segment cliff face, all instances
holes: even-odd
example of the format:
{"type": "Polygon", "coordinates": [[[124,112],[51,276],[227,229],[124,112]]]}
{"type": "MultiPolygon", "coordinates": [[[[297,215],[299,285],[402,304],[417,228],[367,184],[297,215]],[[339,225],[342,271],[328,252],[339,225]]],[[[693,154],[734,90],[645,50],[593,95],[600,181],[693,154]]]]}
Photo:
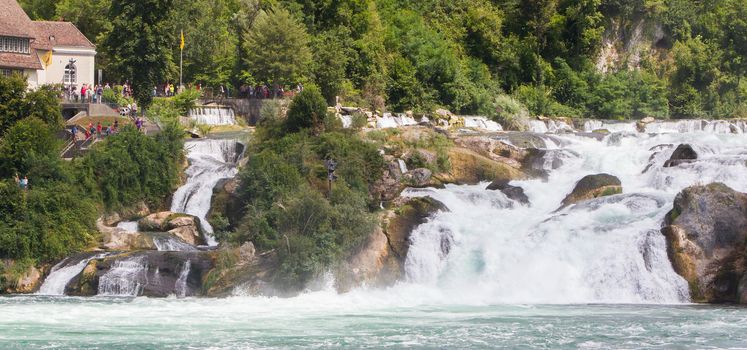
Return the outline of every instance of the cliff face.
{"type": "Polygon", "coordinates": [[[617,69],[626,68],[631,70],[640,68],[642,61],[647,58],[662,59],[668,52],[667,48],[670,44],[661,24],[646,18],[629,19],[610,17],[608,21],[596,61],[596,69],[603,74],[617,69]]]}

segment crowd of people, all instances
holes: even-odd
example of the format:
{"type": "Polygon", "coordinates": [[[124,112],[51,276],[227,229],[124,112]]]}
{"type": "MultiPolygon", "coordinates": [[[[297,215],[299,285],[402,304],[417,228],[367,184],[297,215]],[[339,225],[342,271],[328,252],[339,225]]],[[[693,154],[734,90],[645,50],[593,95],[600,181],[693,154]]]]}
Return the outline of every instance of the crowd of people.
{"type": "MultiPolygon", "coordinates": [[[[63,85],[61,97],[70,102],[81,103],[103,103],[103,99],[104,91],[113,88],[108,82],[104,84],[84,84],[78,89],[76,85],[63,85]]],[[[121,85],[122,89],[122,96],[127,97],[132,97],[132,88],[128,81],[124,83],[121,85]]]]}
{"type": "Polygon", "coordinates": [[[248,98],[264,99],[288,97],[293,97],[294,95],[303,91],[303,85],[300,83],[293,87],[287,88],[281,85],[275,85],[274,87],[270,88],[265,84],[253,86],[249,85],[242,85],[239,90],[239,97],[248,98]]]}

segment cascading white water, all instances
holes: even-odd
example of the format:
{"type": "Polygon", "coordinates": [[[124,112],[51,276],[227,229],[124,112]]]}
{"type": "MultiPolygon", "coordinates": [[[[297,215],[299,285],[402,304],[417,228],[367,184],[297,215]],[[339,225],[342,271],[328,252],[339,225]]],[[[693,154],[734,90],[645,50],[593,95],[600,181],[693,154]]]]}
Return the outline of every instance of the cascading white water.
{"type": "Polygon", "coordinates": [[[595,130],[606,130],[610,132],[638,132],[635,122],[616,122],[596,120],[589,120],[584,123],[584,132],[591,132],[595,130]]]}
{"type": "Polygon", "coordinates": [[[531,206],[516,205],[501,192],[484,190],[486,184],[471,186],[448,186],[444,189],[407,190],[410,196],[430,196],[444,203],[451,211],[439,213],[413,232],[405,267],[409,284],[417,285],[454,302],[515,303],[578,303],[601,302],[630,303],[673,303],[689,301],[687,282],[674,272],[667,257],[665,240],[659,230],[676,194],[685,187],[699,183],[722,182],[739,191],[747,191],[747,136],[698,133],[678,134],[612,134],[601,141],[572,135],[558,135],[560,151],[564,151],[563,164],[556,169],[548,168],[548,181],[536,180],[513,181],[513,185],[522,186],[530,200],[531,206]],[[620,178],[625,193],[573,205],[556,212],[562,200],[584,175],[608,172],[620,178]],[[691,143],[700,155],[698,161],[664,169],[663,163],[680,143],[691,143]],[[650,170],[642,173],[649,164],[649,159],[655,151],[650,170]]]}
{"type": "Polygon", "coordinates": [[[158,251],[198,251],[193,245],[187,243],[182,240],[171,235],[159,235],[154,237],[153,238],[153,242],[156,247],[158,251]]]}
{"type": "Polygon", "coordinates": [[[139,231],[138,226],[138,222],[136,221],[122,221],[118,223],[116,227],[124,230],[128,232],[137,232],[139,231]]]}
{"type": "Polygon", "coordinates": [[[105,296],[138,296],[147,282],[147,274],[148,266],[144,261],[142,257],[135,257],[115,261],[112,265],[109,271],[100,277],[98,287],[98,295],[105,296]]]}
{"type": "Polygon", "coordinates": [[[70,258],[64,260],[53,267],[48,277],[44,281],[37,294],[44,295],[64,295],[65,289],[68,283],[76,276],[82,272],[90,261],[94,259],[103,257],[103,254],[85,258],[73,264],[71,264],[70,258]]]}
{"type": "Polygon", "coordinates": [[[216,125],[237,125],[234,112],[231,107],[221,106],[204,105],[202,106],[197,106],[189,111],[188,116],[199,124],[216,125]]]}
{"type": "Polygon", "coordinates": [[[184,265],[176,282],[175,286],[175,290],[178,297],[185,297],[187,292],[187,279],[189,275],[191,267],[191,263],[190,260],[187,260],[184,265]]]}
{"type": "Polygon", "coordinates": [[[206,217],[209,210],[215,185],[222,179],[231,178],[237,174],[236,162],[239,156],[239,144],[234,140],[211,140],[199,140],[186,142],[185,147],[190,165],[186,171],[187,179],[186,183],[175,192],[172,200],[171,211],[193,215],[199,217],[202,228],[207,234],[207,243],[212,246],[218,244],[212,236],[213,230],[206,217]]]}
{"type": "Polygon", "coordinates": [[[394,128],[402,126],[414,125],[418,124],[416,120],[403,114],[394,115],[390,113],[384,113],[383,116],[376,119],[376,124],[377,128],[394,128]]]}
{"type": "Polygon", "coordinates": [[[480,129],[493,132],[497,131],[501,131],[503,130],[502,126],[498,123],[484,117],[476,116],[463,116],[464,122],[464,126],[467,127],[480,129]]]}

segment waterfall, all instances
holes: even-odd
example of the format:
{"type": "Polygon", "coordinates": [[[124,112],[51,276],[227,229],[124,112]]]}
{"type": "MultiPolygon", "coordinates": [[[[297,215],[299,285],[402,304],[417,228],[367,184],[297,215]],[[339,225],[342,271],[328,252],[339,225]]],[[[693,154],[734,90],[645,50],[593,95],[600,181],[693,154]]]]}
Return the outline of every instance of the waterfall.
{"type": "Polygon", "coordinates": [[[138,222],[136,221],[122,221],[118,223],[116,227],[124,230],[128,232],[139,232],[138,226],[138,222]]]}
{"type": "Polygon", "coordinates": [[[475,128],[493,132],[497,131],[501,131],[503,130],[502,126],[498,123],[494,121],[488,119],[484,117],[466,116],[463,117],[464,121],[464,126],[467,127],[475,128]]]}
{"type": "Polygon", "coordinates": [[[376,118],[376,124],[377,128],[394,128],[403,126],[414,125],[418,124],[416,120],[403,114],[394,115],[390,113],[384,113],[382,117],[376,118]]]}
{"type": "Polygon", "coordinates": [[[216,125],[237,125],[234,112],[231,107],[223,106],[203,105],[205,106],[197,106],[188,112],[188,116],[199,124],[216,125]]]}
{"type": "Polygon", "coordinates": [[[609,121],[593,120],[589,120],[584,123],[584,132],[591,132],[595,130],[606,130],[610,132],[638,132],[635,122],[619,122],[609,121]]]}
{"type": "Polygon", "coordinates": [[[188,276],[190,272],[191,264],[190,260],[187,260],[184,265],[181,271],[180,275],[176,281],[175,288],[176,293],[178,297],[185,297],[187,293],[187,282],[188,276]]]}
{"type": "Polygon", "coordinates": [[[237,174],[236,164],[240,155],[240,144],[233,140],[197,140],[184,143],[190,165],[186,171],[187,182],[174,193],[171,208],[171,212],[184,213],[196,216],[200,219],[201,226],[204,231],[209,245],[218,244],[212,236],[213,231],[212,227],[208,222],[206,216],[210,208],[214,187],[221,179],[232,178],[237,174]]]}
{"type": "Polygon", "coordinates": [[[147,273],[148,267],[141,257],[135,257],[115,261],[108,272],[100,277],[98,287],[98,295],[107,296],[138,296],[147,282],[147,273]]]}
{"type": "Polygon", "coordinates": [[[197,248],[170,234],[165,234],[163,235],[157,235],[153,237],[153,242],[156,247],[158,251],[197,251],[197,248]]]}
{"type": "Polygon", "coordinates": [[[65,289],[68,283],[76,276],[82,272],[91,260],[101,258],[105,256],[104,254],[100,254],[84,258],[73,264],[71,262],[75,259],[69,258],[65,259],[53,267],[48,277],[44,281],[37,294],[46,295],[64,295],[65,289]]]}
{"type": "Polygon", "coordinates": [[[549,173],[547,179],[512,181],[512,185],[522,187],[530,200],[530,206],[518,205],[499,191],[485,190],[486,184],[458,186],[448,185],[442,189],[408,189],[405,196],[429,196],[445,204],[449,211],[439,212],[411,233],[409,250],[405,263],[407,285],[416,285],[423,295],[438,295],[453,302],[500,303],[676,303],[689,301],[689,290],[686,281],[675,273],[667,257],[665,239],[659,230],[666,214],[671,210],[674,197],[685,187],[700,183],[722,182],[739,191],[747,191],[747,137],[743,134],[706,134],[698,132],[650,134],[634,133],[611,134],[602,140],[571,135],[559,135],[554,157],[562,156],[562,165],[546,161],[540,165],[549,173]],[[580,203],[558,210],[563,199],[583,176],[598,173],[611,173],[621,180],[625,193],[580,203]],[[700,156],[696,162],[666,168],[662,166],[679,143],[691,143],[700,156]]]}

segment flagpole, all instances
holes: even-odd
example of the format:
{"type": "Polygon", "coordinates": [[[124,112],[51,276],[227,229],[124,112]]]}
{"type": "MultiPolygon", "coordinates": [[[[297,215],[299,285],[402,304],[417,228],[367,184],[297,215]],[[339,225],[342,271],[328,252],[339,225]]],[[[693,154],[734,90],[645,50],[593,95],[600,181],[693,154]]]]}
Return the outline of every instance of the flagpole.
{"type": "Polygon", "coordinates": [[[180,52],[180,72],[179,91],[183,90],[182,89],[183,84],[182,79],[183,69],[182,71],[183,63],[183,56],[184,40],[183,29],[181,32],[180,52]]]}

